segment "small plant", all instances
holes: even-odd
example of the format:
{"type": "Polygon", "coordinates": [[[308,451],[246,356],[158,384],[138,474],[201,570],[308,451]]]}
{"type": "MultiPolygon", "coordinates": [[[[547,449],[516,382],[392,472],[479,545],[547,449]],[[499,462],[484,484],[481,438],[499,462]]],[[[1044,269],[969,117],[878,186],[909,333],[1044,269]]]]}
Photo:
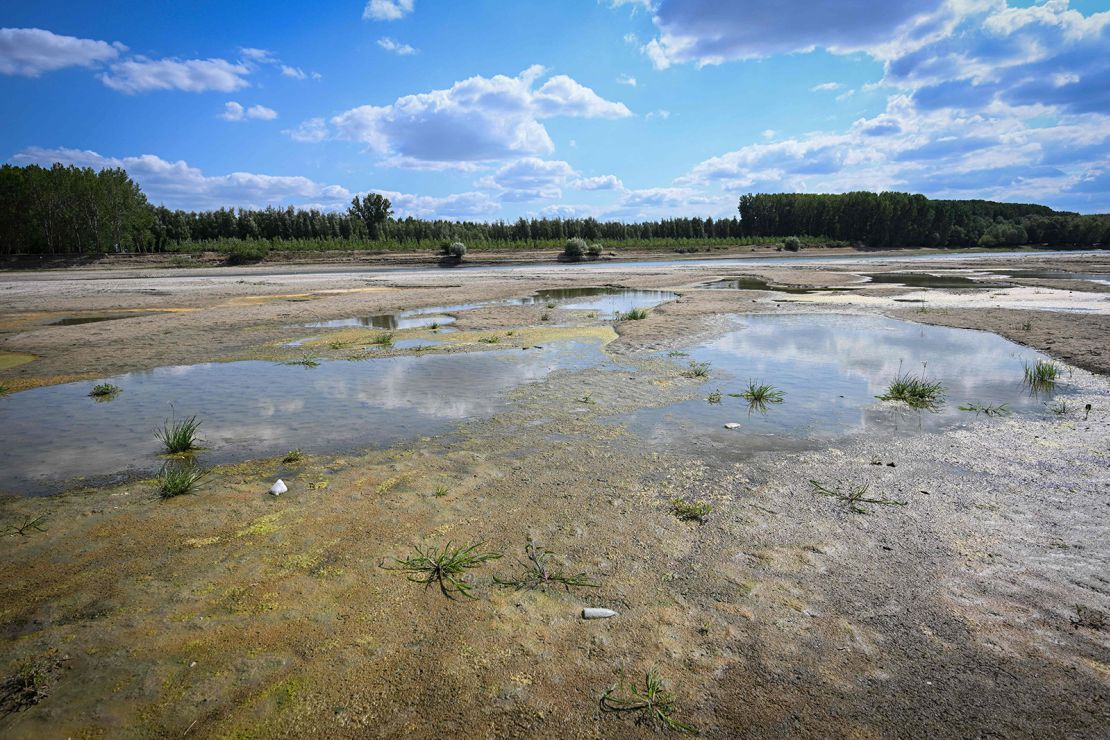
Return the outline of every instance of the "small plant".
{"type": "Polygon", "coordinates": [[[680,358],[690,356],[686,352],[678,350],[672,350],[667,353],[667,357],[672,358],[680,358]]]}
{"type": "Polygon", "coordinates": [[[529,541],[525,548],[527,562],[523,564],[525,569],[519,577],[511,580],[503,580],[495,576],[494,580],[499,585],[524,590],[546,589],[547,585],[559,584],[568,590],[572,587],[595,587],[599,585],[593,582],[583,573],[572,575],[552,571],[548,563],[548,558],[555,554],[529,541]]]}
{"type": "Polygon", "coordinates": [[[166,454],[179,454],[189,452],[197,448],[196,440],[197,431],[201,423],[194,415],[182,420],[177,420],[174,416],[165,420],[162,429],[155,431],[156,437],[162,444],[166,454]]]}
{"type": "Polygon", "coordinates": [[[550,319],[550,314],[546,312],[545,312],[540,316],[540,321],[545,322],[549,321],[550,319]]]}
{"type": "Polygon", "coordinates": [[[592,392],[586,392],[582,397],[574,399],[577,401],[584,404],[591,405],[595,403],[592,398],[592,392]]]}
{"type": "Polygon", "coordinates": [[[1066,400],[1062,399],[1051,404],[1045,403],[1044,405],[1054,414],[1058,416],[1065,416],[1068,414],[1069,410],[1066,400]]]}
{"type": "Polygon", "coordinates": [[[433,321],[429,326],[428,328],[434,331],[439,329],[440,325],[438,321],[433,321]]]}
{"type": "Polygon", "coordinates": [[[479,343],[496,344],[500,342],[500,338],[495,335],[489,335],[478,338],[479,343]]]}
{"type": "Polygon", "coordinates": [[[563,254],[568,258],[575,259],[579,259],[586,253],[588,246],[585,240],[579,237],[575,237],[567,240],[565,244],[563,254]]]}
{"type": "Polygon", "coordinates": [[[709,504],[701,501],[689,501],[677,497],[671,500],[671,506],[673,511],[678,518],[683,521],[696,521],[699,523],[704,523],[714,508],[709,504]]]}
{"type": "Polygon", "coordinates": [[[30,515],[24,518],[21,524],[15,525],[6,525],[3,530],[0,530],[0,534],[26,536],[29,531],[46,532],[44,525],[50,514],[45,512],[37,515],[30,515]]]}
{"type": "Polygon", "coordinates": [[[343,340],[334,340],[328,343],[329,349],[336,350],[341,350],[350,347],[353,343],[349,341],[343,340]]]}
{"type": "Polygon", "coordinates": [[[394,342],[394,335],[390,332],[386,332],[376,336],[371,340],[371,344],[385,347],[392,346],[394,342]]]}
{"type": "Polygon", "coordinates": [[[693,725],[680,721],[673,716],[677,708],[675,696],[666,690],[662,679],[654,667],[646,675],[644,686],[642,690],[630,684],[621,691],[616,685],[606,691],[601,698],[600,703],[603,710],[613,712],[639,712],[642,720],[662,727],[666,729],[686,734],[697,735],[698,731],[693,725]]]}
{"type": "Polygon", "coordinates": [[[444,247],[444,252],[445,256],[458,260],[461,260],[465,255],[467,251],[467,248],[464,243],[455,241],[449,244],[444,247]]]}
{"type": "Polygon", "coordinates": [[[587,254],[592,257],[597,257],[601,256],[603,250],[603,246],[599,243],[592,243],[587,248],[587,254]]]}
{"type": "Polygon", "coordinates": [[[983,414],[989,417],[994,417],[1005,416],[1010,413],[1007,404],[969,403],[964,405],[958,406],[959,410],[973,412],[977,414],[983,414]]]}
{"type": "Polygon", "coordinates": [[[616,317],[618,321],[641,320],[646,319],[649,314],[649,310],[642,307],[635,307],[626,312],[618,312],[616,317]]]}
{"type": "Polygon", "coordinates": [[[114,397],[120,393],[122,389],[119,387],[110,383],[102,383],[94,386],[88,395],[97,399],[108,399],[114,397]]]}
{"type": "Polygon", "coordinates": [[[1021,327],[1023,331],[1029,332],[1032,328],[1032,322],[1028,321],[1024,322],[1023,323],[1021,327]]]}
{"type": "Polygon", "coordinates": [[[739,395],[754,405],[763,407],[767,404],[775,404],[783,402],[784,398],[784,393],[773,385],[767,384],[758,384],[749,379],[748,388],[739,395]]]}
{"type": "Polygon", "coordinates": [[[706,400],[710,404],[720,404],[722,399],[722,395],[719,389],[712,391],[708,396],[706,400]]]}
{"type": "Polygon", "coordinates": [[[302,450],[298,449],[294,449],[286,453],[281,462],[284,464],[295,464],[301,462],[305,456],[302,450]]]}
{"type": "Polygon", "coordinates": [[[515,330],[510,330],[506,331],[506,336],[509,337],[513,336],[515,332],[513,331],[515,330]]]}
{"type": "Polygon", "coordinates": [[[689,361],[688,368],[683,374],[685,377],[694,378],[708,378],[710,375],[709,371],[711,366],[710,362],[689,361]]]}
{"type": "Polygon", "coordinates": [[[782,245],[784,249],[788,251],[797,252],[801,250],[802,246],[801,240],[799,238],[791,236],[784,239],[782,245]]]}
{"type": "Polygon", "coordinates": [[[449,490],[446,486],[442,485],[438,485],[433,494],[436,498],[440,498],[444,497],[448,494],[449,490]]]}
{"type": "Polygon", "coordinates": [[[48,696],[49,682],[48,672],[36,665],[26,664],[19,668],[16,672],[0,681],[0,716],[22,711],[37,704],[48,696]]]}
{"type": "Polygon", "coordinates": [[[202,470],[194,465],[172,465],[168,464],[163,466],[157,478],[159,496],[164,499],[172,498],[193,492],[197,483],[208,474],[208,471],[202,470]]]}
{"type": "Polygon", "coordinates": [[[870,504],[896,506],[906,506],[907,502],[883,498],[870,498],[866,496],[869,489],[868,484],[850,484],[846,492],[829,488],[815,480],[810,480],[814,493],[847,502],[849,506],[849,510],[854,513],[868,513],[859,505],[865,503],[870,504]]]}
{"type": "Polygon", "coordinates": [[[547,302],[544,306],[548,309],[555,309],[557,304],[554,302],[547,302]]]}
{"type": "Polygon", "coordinates": [[[10,387],[0,382],[0,396],[8,395],[11,391],[10,387]]]}
{"type": "Polygon", "coordinates": [[[313,368],[318,367],[320,363],[309,355],[305,354],[300,359],[288,361],[282,364],[293,366],[301,366],[309,368],[313,368]]]}
{"type": "Polygon", "coordinates": [[[945,396],[944,385],[938,381],[927,381],[924,371],[920,377],[900,372],[889,385],[885,393],[876,397],[881,400],[902,402],[913,408],[934,410],[939,407],[945,396]]]}
{"type": "Polygon", "coordinates": [[[414,546],[416,554],[403,559],[394,559],[395,565],[381,567],[408,573],[408,580],[426,585],[437,584],[444,595],[450,598],[456,593],[471,599],[477,598],[470,593],[473,586],[465,580],[466,571],[479,566],[488,561],[501,558],[503,554],[496,552],[480,552],[480,548],[486,544],[482,541],[477,543],[452,549],[450,541],[441,549],[434,548],[422,549],[418,546],[414,546]]]}
{"type": "Polygon", "coordinates": [[[1038,360],[1031,364],[1023,361],[1024,383],[1035,391],[1047,390],[1053,388],[1063,373],[1063,367],[1050,360],[1038,360]]]}

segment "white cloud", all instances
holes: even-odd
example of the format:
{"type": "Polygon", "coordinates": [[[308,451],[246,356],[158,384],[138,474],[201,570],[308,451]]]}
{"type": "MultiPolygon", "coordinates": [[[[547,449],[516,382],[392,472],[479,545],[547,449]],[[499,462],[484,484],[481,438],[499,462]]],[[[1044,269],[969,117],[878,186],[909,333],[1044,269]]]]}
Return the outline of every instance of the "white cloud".
{"type": "Polygon", "coordinates": [[[278,113],[274,110],[265,106],[256,104],[248,108],[246,112],[248,118],[259,120],[272,120],[278,118],[278,113]]]}
{"type": "Polygon", "coordinates": [[[282,133],[288,136],[295,141],[303,143],[318,143],[323,141],[328,138],[329,134],[325,120],[319,117],[315,117],[301,122],[296,129],[291,129],[283,130],[282,133]]]}
{"type": "Polygon", "coordinates": [[[578,179],[570,183],[571,187],[581,190],[593,191],[604,190],[624,190],[623,182],[615,176],[611,175],[598,176],[578,179]]]}
{"type": "Polygon", "coordinates": [[[544,160],[533,157],[525,157],[504,165],[492,174],[479,180],[477,184],[481,187],[498,191],[503,202],[518,202],[560,198],[562,194],[561,188],[569,178],[576,176],[574,169],[567,162],[558,160],[544,160]]]}
{"type": "Polygon", "coordinates": [[[645,120],[659,119],[662,120],[668,120],[671,114],[670,110],[660,109],[655,111],[650,112],[645,115],[645,120]]]}
{"type": "Polygon", "coordinates": [[[627,85],[633,87],[637,87],[637,79],[634,77],[626,74],[622,74],[617,77],[616,82],[619,84],[627,85]]]}
{"type": "Polygon", "coordinates": [[[225,102],[225,109],[221,116],[224,120],[231,121],[238,121],[243,120],[245,113],[244,107],[239,103],[234,101],[225,102]]]}
{"type": "Polygon", "coordinates": [[[402,218],[412,216],[417,218],[473,220],[488,219],[494,216],[501,208],[500,201],[484,192],[464,192],[441,197],[409,194],[387,191],[376,191],[390,199],[396,216],[402,218]]]}
{"type": "Polygon", "coordinates": [[[402,97],[386,106],[363,105],[331,118],[339,138],[362,142],[395,165],[443,168],[550,153],[555,147],[540,119],[548,117],[621,118],[632,114],[623,104],[604,100],[592,90],[565,76],[553,76],[536,89],[535,85],[545,70],[537,64],[514,77],[499,75],[489,78],[477,76],[455,83],[451,88],[402,97]]]}
{"type": "Polygon", "coordinates": [[[366,5],[362,14],[363,19],[390,21],[398,20],[413,12],[414,0],[370,0],[366,5]]]}
{"type": "Polygon", "coordinates": [[[249,85],[245,77],[251,69],[246,63],[232,63],[222,59],[194,59],[188,60],[170,59],[152,60],[142,56],[109,65],[110,71],[99,76],[106,86],[117,91],[130,94],[159,90],[180,90],[190,92],[218,91],[230,92],[249,85]]]}
{"type": "Polygon", "coordinates": [[[127,48],[121,44],[61,35],[37,28],[0,28],[0,74],[36,77],[43,73],[73,66],[90,67],[115,59],[127,48]]]}
{"type": "Polygon", "coordinates": [[[164,203],[167,207],[187,209],[212,209],[229,207],[260,208],[269,205],[315,205],[335,209],[345,208],[353,194],[341,186],[320,184],[308,178],[296,176],[275,176],[244,172],[236,172],[219,176],[206,176],[197,168],[189,166],[185,161],[170,162],[151,154],[120,158],[103,156],[93,151],[61,148],[47,149],[35,147],[23,150],[12,159],[19,164],[49,165],[55,162],[93,168],[122,167],[140,184],[152,203],[164,203]]]}
{"type": "Polygon", "coordinates": [[[280,63],[276,56],[270,50],[248,47],[244,47],[239,50],[242,56],[253,61],[264,64],[278,64],[280,63]]]}
{"type": "Polygon", "coordinates": [[[301,68],[282,64],[281,67],[281,74],[284,76],[301,80],[306,79],[307,75],[301,68]]]}
{"type": "Polygon", "coordinates": [[[398,42],[389,37],[381,37],[377,42],[378,46],[385,50],[400,56],[404,56],[416,54],[418,50],[410,45],[398,42]]]}
{"type": "Polygon", "coordinates": [[[827,82],[816,85],[810,89],[814,92],[823,91],[835,91],[842,87],[841,83],[835,82],[827,82]]]}

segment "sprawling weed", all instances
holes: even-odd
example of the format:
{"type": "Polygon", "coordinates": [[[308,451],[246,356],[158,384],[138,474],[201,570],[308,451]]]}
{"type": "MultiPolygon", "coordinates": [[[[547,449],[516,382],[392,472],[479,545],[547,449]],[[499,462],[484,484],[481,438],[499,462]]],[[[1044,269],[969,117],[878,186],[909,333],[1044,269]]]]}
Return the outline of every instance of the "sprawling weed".
{"type": "Polygon", "coordinates": [[[983,414],[989,417],[994,417],[1005,416],[1010,413],[1007,404],[993,404],[987,403],[976,402],[969,403],[959,406],[959,410],[974,412],[977,414],[983,414]]]}
{"type": "Polygon", "coordinates": [[[415,554],[403,559],[394,558],[394,565],[382,567],[407,573],[409,580],[429,586],[434,583],[438,585],[444,595],[450,597],[457,593],[467,598],[476,599],[471,593],[473,586],[465,580],[466,571],[479,566],[488,561],[501,558],[503,554],[496,552],[480,552],[480,548],[485,545],[485,541],[452,549],[450,541],[440,549],[433,547],[426,549],[414,545],[415,554]]]}
{"type": "Polygon", "coordinates": [[[25,517],[20,524],[12,524],[6,525],[0,531],[0,535],[14,535],[27,536],[27,533],[32,531],[43,532],[47,531],[44,525],[50,514],[45,512],[35,515],[29,515],[25,517]]]}
{"type": "Polygon", "coordinates": [[[646,675],[643,689],[630,684],[622,689],[614,686],[605,692],[601,698],[600,703],[603,710],[613,712],[638,712],[642,721],[685,734],[697,735],[698,731],[693,725],[679,720],[673,717],[677,707],[675,696],[666,690],[662,679],[656,669],[652,668],[646,675]]]}
{"type": "Polygon", "coordinates": [[[560,585],[568,590],[572,587],[595,587],[599,585],[591,581],[584,572],[573,575],[553,571],[547,561],[554,553],[530,541],[525,548],[527,562],[523,563],[524,572],[516,578],[503,580],[495,576],[493,580],[500,585],[521,590],[545,589],[550,585],[560,585]]]}
{"type": "Polygon", "coordinates": [[[688,501],[684,499],[676,497],[671,500],[671,506],[673,511],[678,518],[683,521],[696,521],[699,523],[704,523],[713,509],[711,505],[705,502],[699,501],[688,501]]]}
{"type": "Polygon", "coordinates": [[[849,484],[846,491],[828,488],[816,480],[809,480],[814,493],[847,502],[849,506],[849,510],[854,513],[867,513],[866,509],[861,508],[859,504],[869,504],[895,506],[906,506],[907,502],[883,498],[870,498],[866,496],[869,489],[868,484],[849,484]]]}
{"type": "Polygon", "coordinates": [[[120,387],[110,383],[101,383],[94,386],[88,394],[91,397],[98,399],[108,399],[113,398],[120,393],[122,389],[120,387]]]}
{"type": "Polygon", "coordinates": [[[282,460],[282,464],[295,464],[301,462],[305,456],[302,450],[298,449],[294,449],[286,453],[282,460]]]}
{"type": "Polygon", "coordinates": [[[162,428],[155,430],[156,437],[161,442],[165,452],[169,454],[176,454],[188,452],[197,449],[197,432],[201,422],[194,416],[179,420],[173,416],[165,420],[162,428]]]}

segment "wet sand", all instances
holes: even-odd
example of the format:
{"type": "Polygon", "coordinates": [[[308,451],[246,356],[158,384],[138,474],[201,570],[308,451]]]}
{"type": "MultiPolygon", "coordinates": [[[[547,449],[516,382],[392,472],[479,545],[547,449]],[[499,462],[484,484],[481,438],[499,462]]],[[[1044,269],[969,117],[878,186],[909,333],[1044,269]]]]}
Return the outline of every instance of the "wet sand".
{"type": "MultiPolygon", "coordinates": [[[[14,389],[166,365],[214,361],[347,356],[381,332],[372,328],[310,329],[305,323],[411,308],[522,296],[540,288],[606,284],[674,290],[681,296],[639,321],[610,322],[543,305],[494,305],[456,313],[454,342],[434,352],[490,351],[477,340],[492,331],[513,331],[507,345],[542,344],[558,333],[615,331],[605,349],[621,366],[557,372],[512,392],[510,409],[442,435],[361,453],[258,460],[217,468],[194,495],[160,502],[150,480],[0,502],[0,522],[17,525],[45,512],[44,530],[2,537],[4,674],[22,692],[4,698],[4,736],[412,736],[629,737],[656,734],[634,715],[603,712],[598,701],[607,688],[656,668],[676,695],[675,716],[712,737],[930,736],[1099,737],[1110,722],[1110,633],[1097,616],[1110,612],[1110,549],[1106,522],[1110,425],[1110,299],[1099,284],[1014,279],[985,291],[932,291],[924,304],[895,301],[923,291],[890,285],[806,295],[701,289],[712,279],[751,274],[784,285],[849,287],[865,272],[932,268],[914,265],[620,267],[573,272],[545,266],[501,271],[319,272],[180,275],[151,271],[0,275],[0,351],[35,354],[34,361],[0,370],[0,382],[14,389]],[[1069,363],[1069,412],[1025,418],[976,416],[949,432],[845,439],[820,449],[722,460],[702,454],[695,438],[686,449],[658,450],[609,418],[696,396],[698,384],[658,350],[681,350],[724,331],[727,315],[741,313],[864,313],[992,331],[1069,363]],[[505,556],[474,571],[477,600],[449,599],[382,566],[422,545],[478,541],[505,556]],[[518,592],[492,583],[519,573],[529,539],[553,551],[556,569],[588,575],[599,587],[518,592]],[[841,489],[857,483],[906,506],[864,506],[867,514],[814,492],[810,479],[841,489]],[[714,505],[705,524],[678,521],[668,503],[676,496],[714,505]],[[144,315],[81,325],[52,326],[57,319],[115,312],[144,315]],[[613,620],[582,621],[585,606],[614,608],[613,620]],[[290,492],[275,499],[264,492],[277,476],[289,482],[290,492]],[[1011,308],[983,306],[989,292],[1011,308]]],[[[1099,272],[1110,268],[1108,257],[1023,258],[1018,264],[1099,272]]],[[[945,270],[1012,266],[977,260],[943,264],[945,270]]]]}

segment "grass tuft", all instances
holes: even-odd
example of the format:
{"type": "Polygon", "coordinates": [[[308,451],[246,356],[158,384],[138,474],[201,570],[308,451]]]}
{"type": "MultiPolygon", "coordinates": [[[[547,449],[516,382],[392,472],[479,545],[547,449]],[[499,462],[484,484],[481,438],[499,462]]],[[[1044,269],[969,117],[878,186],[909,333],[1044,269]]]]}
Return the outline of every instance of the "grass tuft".
{"type": "Polygon", "coordinates": [[[396,570],[407,573],[409,580],[429,586],[434,583],[438,585],[442,593],[450,598],[457,593],[467,598],[476,599],[471,593],[473,586],[465,580],[466,571],[479,566],[488,561],[501,558],[503,554],[496,552],[479,552],[485,541],[452,549],[450,541],[440,549],[432,547],[426,550],[414,545],[415,555],[402,559],[394,559],[394,565],[381,567],[390,570],[396,570]]]}
{"type": "Polygon", "coordinates": [[[305,455],[302,450],[298,449],[288,451],[281,461],[284,464],[295,464],[300,462],[304,459],[305,455]]]}
{"type": "Polygon", "coordinates": [[[166,454],[176,454],[185,453],[197,449],[197,431],[201,423],[194,415],[178,421],[174,416],[165,420],[162,429],[155,431],[156,437],[162,444],[166,454]]]}
{"type": "Polygon", "coordinates": [[[876,397],[881,400],[902,402],[915,409],[923,409],[936,410],[944,400],[945,392],[943,384],[938,381],[928,381],[923,371],[920,377],[900,372],[889,385],[885,393],[876,397]]]}
{"type": "Polygon", "coordinates": [[[45,512],[35,515],[27,515],[20,524],[13,524],[7,525],[0,531],[0,535],[15,535],[26,536],[29,531],[45,532],[46,528],[43,526],[50,514],[45,512]]]}
{"type": "Polygon", "coordinates": [[[523,573],[515,579],[503,580],[495,576],[494,580],[498,585],[514,588],[518,590],[545,590],[548,585],[562,585],[567,591],[572,587],[598,587],[598,584],[593,582],[583,573],[569,575],[551,570],[548,560],[554,553],[543,548],[530,541],[525,548],[527,562],[523,564],[525,569],[523,573]]]}
{"type": "Polygon", "coordinates": [[[102,383],[94,386],[88,395],[97,399],[109,399],[114,397],[122,391],[120,387],[110,383],[102,383]]]}
{"type": "Polygon", "coordinates": [[[1007,404],[994,404],[975,402],[977,403],[969,403],[959,406],[959,410],[974,412],[977,414],[983,414],[989,417],[997,417],[1009,415],[1010,411],[1007,404]]]}
{"type": "Polygon", "coordinates": [[[436,498],[440,498],[445,497],[449,493],[449,489],[444,485],[438,485],[433,493],[436,498]]]}
{"type": "Polygon", "coordinates": [[[678,518],[683,521],[696,521],[699,523],[704,523],[714,508],[709,504],[701,501],[688,501],[684,499],[675,497],[671,501],[671,506],[673,511],[678,518]]]}
{"type": "Polygon", "coordinates": [[[542,315],[541,313],[540,321],[545,322],[550,321],[550,314],[546,312],[545,311],[542,315]]]}
{"type": "Polygon", "coordinates": [[[376,336],[372,339],[371,344],[385,347],[392,346],[394,342],[394,335],[390,331],[376,336]]]}
{"type": "Polygon", "coordinates": [[[288,361],[282,364],[293,366],[303,366],[309,368],[316,368],[320,363],[309,355],[305,354],[300,359],[288,361]]]}
{"type": "Polygon", "coordinates": [[[784,393],[773,385],[767,384],[758,384],[749,379],[748,388],[739,395],[749,402],[749,416],[754,409],[766,414],[768,404],[775,404],[782,403],[784,399],[784,393]]]}
{"type": "Polygon", "coordinates": [[[683,376],[691,378],[709,378],[711,363],[707,362],[690,361],[687,370],[683,372],[683,376]]]}
{"type": "Polygon", "coordinates": [[[637,307],[625,312],[617,312],[616,317],[617,321],[642,320],[647,318],[649,314],[649,310],[647,308],[637,307]]]}
{"type": "Polygon", "coordinates": [[[666,690],[663,680],[656,669],[652,668],[646,675],[643,689],[630,684],[622,690],[615,686],[606,691],[601,698],[600,703],[603,711],[616,712],[639,712],[641,720],[667,729],[685,734],[698,735],[698,729],[692,725],[681,721],[673,716],[677,708],[675,696],[666,690]]]}
{"type": "Polygon", "coordinates": [[[1035,391],[1048,390],[1053,388],[1063,373],[1063,367],[1050,360],[1036,360],[1033,364],[1023,362],[1024,383],[1035,391]]]}
{"type": "Polygon", "coordinates": [[[201,479],[209,473],[192,464],[186,465],[172,465],[168,464],[163,466],[157,478],[159,496],[164,499],[172,498],[192,492],[201,479]]]}
{"type": "Polygon", "coordinates": [[[867,514],[867,509],[860,508],[860,504],[868,504],[898,506],[906,506],[907,502],[883,498],[870,498],[866,496],[869,489],[868,484],[850,484],[846,491],[828,488],[816,480],[810,480],[813,492],[820,495],[834,498],[848,503],[850,512],[867,514]]]}
{"type": "Polygon", "coordinates": [[[500,342],[500,338],[496,335],[489,335],[478,338],[479,343],[496,344],[500,342]]]}
{"type": "Polygon", "coordinates": [[[721,391],[718,389],[712,392],[708,395],[706,399],[709,404],[720,404],[722,399],[721,391]]]}

